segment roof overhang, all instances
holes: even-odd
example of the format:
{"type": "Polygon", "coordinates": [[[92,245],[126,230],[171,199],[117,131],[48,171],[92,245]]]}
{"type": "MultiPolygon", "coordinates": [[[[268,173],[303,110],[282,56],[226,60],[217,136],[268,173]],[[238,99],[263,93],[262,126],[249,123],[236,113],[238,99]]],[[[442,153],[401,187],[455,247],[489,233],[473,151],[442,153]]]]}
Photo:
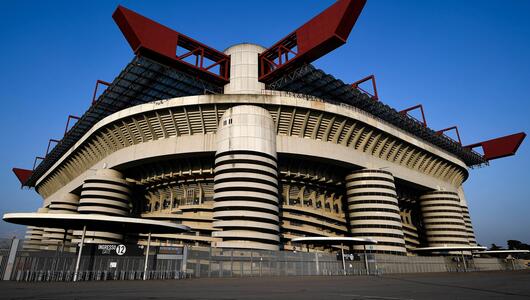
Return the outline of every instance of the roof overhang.
{"type": "Polygon", "coordinates": [[[420,252],[440,252],[459,251],[474,251],[485,250],[486,248],[487,247],[477,246],[443,246],[441,247],[431,247],[417,248],[413,249],[413,251],[420,252]]]}
{"type": "Polygon", "coordinates": [[[481,251],[475,253],[477,254],[509,254],[526,253],[530,253],[530,250],[487,250],[485,251],[481,251]]]}
{"type": "Polygon", "coordinates": [[[152,220],[141,218],[121,217],[93,214],[64,214],[42,213],[8,213],[3,215],[3,220],[10,223],[21,225],[52,228],[60,228],[66,230],[79,230],[85,227],[89,230],[99,230],[124,233],[178,233],[190,231],[190,227],[183,225],[165,221],[152,220]]]}

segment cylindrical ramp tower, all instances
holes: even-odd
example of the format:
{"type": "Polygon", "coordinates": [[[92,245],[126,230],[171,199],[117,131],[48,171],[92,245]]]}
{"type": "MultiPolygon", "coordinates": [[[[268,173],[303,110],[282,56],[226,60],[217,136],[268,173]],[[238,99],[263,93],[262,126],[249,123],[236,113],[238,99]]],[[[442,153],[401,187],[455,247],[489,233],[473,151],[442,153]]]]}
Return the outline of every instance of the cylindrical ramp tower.
{"type": "MultiPolygon", "coordinates": [[[[120,172],[110,169],[101,169],[96,171],[95,175],[87,178],[82,187],[81,196],[78,209],[78,212],[84,214],[95,214],[126,217],[130,215],[131,191],[130,184],[125,180],[120,172]]],[[[87,231],[86,235],[88,242],[107,243],[111,243],[120,242],[123,238],[122,234],[110,233],[112,232],[87,231]]],[[[76,237],[82,233],[76,231],[75,233],[76,237]]]]}
{"type": "Polygon", "coordinates": [[[470,216],[470,214],[466,199],[464,193],[463,189],[461,186],[458,190],[458,194],[460,199],[460,204],[462,211],[464,222],[465,223],[468,240],[470,246],[477,246],[477,244],[470,216]]]}
{"type": "MultiPolygon", "coordinates": [[[[46,228],[33,226],[27,226],[27,229],[23,249],[28,250],[35,250],[35,251],[47,249],[47,245],[43,243],[43,237],[46,228]]],[[[38,213],[47,213],[49,208],[42,207],[37,210],[38,213]]]]}
{"type": "MultiPolygon", "coordinates": [[[[78,209],[79,201],[79,196],[71,193],[68,193],[64,195],[57,198],[52,199],[50,202],[49,208],[47,212],[51,214],[76,214],[78,209]]],[[[54,228],[47,228],[43,234],[43,240],[51,247],[60,247],[59,245],[63,244],[64,247],[69,247],[71,242],[73,238],[73,230],[68,230],[65,236],[64,229],[54,228]]]]}
{"type": "MultiPolygon", "coordinates": [[[[375,246],[376,252],[402,255],[406,255],[406,250],[404,236],[394,181],[393,175],[389,172],[381,170],[371,170],[367,169],[353,172],[346,176],[346,185],[349,219],[352,237],[372,238],[379,243],[375,246]]],[[[360,250],[363,246],[355,246],[355,249],[360,250]]]]}
{"type": "Polygon", "coordinates": [[[212,233],[214,237],[219,237],[222,241],[217,243],[217,247],[279,250],[279,217],[276,142],[276,138],[274,122],[269,112],[258,106],[242,105],[228,109],[221,118],[217,135],[217,150],[215,160],[214,195],[214,227],[223,230],[212,233]]]}
{"type": "Polygon", "coordinates": [[[420,202],[424,227],[427,240],[429,247],[438,247],[465,246],[469,245],[466,229],[461,207],[460,200],[457,193],[446,191],[433,191],[420,196],[420,202]]]}

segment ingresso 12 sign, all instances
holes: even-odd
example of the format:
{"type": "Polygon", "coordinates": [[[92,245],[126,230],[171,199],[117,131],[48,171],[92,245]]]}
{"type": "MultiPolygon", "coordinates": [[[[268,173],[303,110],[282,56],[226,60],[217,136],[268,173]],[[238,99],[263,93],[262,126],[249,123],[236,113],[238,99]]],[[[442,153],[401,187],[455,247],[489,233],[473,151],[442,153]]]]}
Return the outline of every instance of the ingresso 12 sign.
{"type": "Polygon", "coordinates": [[[102,255],[107,256],[140,256],[144,255],[144,247],[134,244],[89,244],[84,246],[83,255],[91,255],[89,256],[95,255],[100,256],[102,255]]]}

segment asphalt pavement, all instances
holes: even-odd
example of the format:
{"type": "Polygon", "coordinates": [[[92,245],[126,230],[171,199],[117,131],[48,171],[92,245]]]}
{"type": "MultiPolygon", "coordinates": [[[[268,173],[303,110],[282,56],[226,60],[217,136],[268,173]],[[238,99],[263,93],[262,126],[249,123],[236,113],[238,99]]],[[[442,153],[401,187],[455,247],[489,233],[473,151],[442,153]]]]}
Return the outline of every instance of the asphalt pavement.
{"type": "Polygon", "coordinates": [[[215,299],[288,299],[292,300],[301,299],[390,299],[394,300],[409,299],[530,299],[530,270],[511,272],[434,273],[391,275],[376,277],[367,276],[299,277],[208,278],[179,280],[133,281],[110,281],[67,283],[32,283],[0,282],[0,299],[155,299],[192,299],[196,300],[215,299]]]}

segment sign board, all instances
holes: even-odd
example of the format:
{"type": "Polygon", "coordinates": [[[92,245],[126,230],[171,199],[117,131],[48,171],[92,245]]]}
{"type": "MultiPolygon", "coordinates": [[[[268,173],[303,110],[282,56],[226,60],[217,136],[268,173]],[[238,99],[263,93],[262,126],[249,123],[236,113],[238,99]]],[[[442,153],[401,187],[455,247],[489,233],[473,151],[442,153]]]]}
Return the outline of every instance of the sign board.
{"type": "Polygon", "coordinates": [[[158,254],[163,254],[178,255],[182,255],[183,253],[183,247],[165,246],[160,246],[158,250],[158,254]]]}
{"type": "MultiPolygon", "coordinates": [[[[350,253],[345,252],[344,255],[344,259],[350,261],[358,261],[360,260],[360,256],[358,254],[350,253]]],[[[341,253],[342,252],[338,252],[337,255],[337,260],[342,260],[341,253]]]]}
{"type": "Polygon", "coordinates": [[[110,262],[110,266],[108,267],[112,268],[116,268],[117,266],[117,262],[110,262]]]}
{"type": "Polygon", "coordinates": [[[82,255],[87,256],[144,256],[143,248],[145,247],[135,244],[84,244],[82,255]]]}

